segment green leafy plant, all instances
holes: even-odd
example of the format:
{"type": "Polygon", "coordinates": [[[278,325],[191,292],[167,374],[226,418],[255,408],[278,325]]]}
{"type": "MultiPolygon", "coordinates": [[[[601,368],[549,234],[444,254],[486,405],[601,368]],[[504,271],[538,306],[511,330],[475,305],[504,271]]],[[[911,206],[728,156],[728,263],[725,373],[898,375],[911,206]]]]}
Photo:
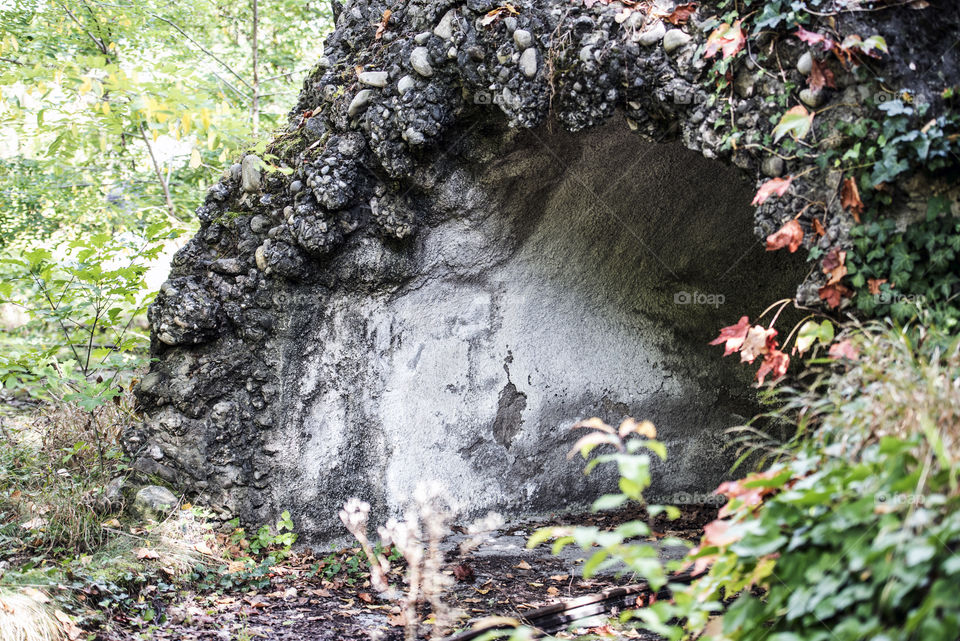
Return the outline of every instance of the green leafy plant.
{"type": "MultiPolygon", "coordinates": [[[[650,452],[662,459],[666,460],[666,447],[656,439],[655,427],[649,422],[639,422],[628,418],[616,429],[596,417],[575,424],[574,429],[591,429],[590,433],[580,438],[571,450],[570,456],[578,452],[588,461],[585,471],[587,475],[600,464],[614,463],[619,473],[619,493],[603,495],[593,503],[593,511],[614,509],[630,501],[644,504],[649,516],[664,514],[669,518],[678,518],[679,510],[673,506],[649,505],[644,502],[643,493],[650,483],[650,452]],[[614,447],[615,453],[594,455],[594,449],[606,445],[614,447]]],[[[663,565],[659,560],[656,547],[639,541],[651,534],[650,526],[643,521],[631,520],[610,530],[602,530],[597,527],[549,527],[538,530],[528,539],[527,547],[532,548],[553,539],[553,553],[557,555],[566,545],[575,544],[591,554],[583,566],[583,575],[588,578],[604,568],[616,567],[625,573],[645,578],[655,591],[667,584],[667,576],[663,565]]],[[[684,541],[669,539],[661,543],[683,545],[684,541]]]]}

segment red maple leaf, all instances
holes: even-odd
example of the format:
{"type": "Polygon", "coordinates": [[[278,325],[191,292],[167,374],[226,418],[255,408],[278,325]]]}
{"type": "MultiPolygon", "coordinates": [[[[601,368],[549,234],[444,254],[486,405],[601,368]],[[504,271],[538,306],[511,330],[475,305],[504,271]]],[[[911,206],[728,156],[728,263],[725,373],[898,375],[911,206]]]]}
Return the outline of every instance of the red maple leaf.
{"type": "Polygon", "coordinates": [[[774,178],[766,182],[760,187],[750,205],[759,206],[772,196],[781,197],[786,193],[792,182],[793,176],[788,176],[785,178],[774,178]]]}
{"type": "Polygon", "coordinates": [[[784,376],[789,366],[790,360],[789,355],[784,352],[777,349],[772,349],[766,354],[762,363],[756,374],[758,382],[762,386],[767,375],[771,373],[774,375],[774,381],[784,376]]]}
{"type": "Polygon", "coordinates": [[[709,343],[711,345],[718,345],[725,342],[725,351],[723,356],[727,356],[735,352],[739,351],[750,328],[749,320],[747,316],[742,316],[737,324],[722,328],[718,337],[709,343]]]}
{"type": "Polygon", "coordinates": [[[757,356],[766,354],[771,350],[776,348],[778,344],[775,338],[778,333],[776,329],[770,328],[765,328],[760,325],[756,325],[748,330],[740,351],[741,355],[741,362],[753,363],[757,356]]]}
{"type": "Polygon", "coordinates": [[[822,46],[824,51],[828,51],[833,48],[836,44],[832,39],[817,33],[809,31],[800,26],[799,25],[794,35],[804,42],[813,46],[820,45],[822,46]]]}
{"type": "Polygon", "coordinates": [[[804,237],[804,233],[798,221],[794,219],[789,221],[779,230],[768,236],[766,240],[766,251],[772,251],[787,247],[790,253],[795,252],[800,246],[804,237]]]}

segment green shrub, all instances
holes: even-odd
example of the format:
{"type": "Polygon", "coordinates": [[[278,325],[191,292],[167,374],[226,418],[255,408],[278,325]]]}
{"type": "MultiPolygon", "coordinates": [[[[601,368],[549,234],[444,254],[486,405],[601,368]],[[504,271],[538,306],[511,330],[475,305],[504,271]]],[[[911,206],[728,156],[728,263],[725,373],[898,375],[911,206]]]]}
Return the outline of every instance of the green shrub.
{"type": "MultiPolygon", "coordinates": [[[[804,390],[785,390],[781,419],[795,421],[798,435],[769,469],[720,486],[717,491],[729,499],[717,520],[705,526],[703,539],[685,560],[698,577],[690,586],[673,585],[673,598],[621,615],[669,639],[705,638],[735,641],[956,640],[960,634],[960,602],[955,591],[960,582],[960,392],[960,341],[920,327],[895,329],[873,326],[852,335],[858,358],[809,372],[815,381],[804,390]]],[[[648,547],[642,542],[590,531],[583,541],[601,546],[601,557],[631,558],[624,547],[648,547]]],[[[600,458],[621,463],[620,453],[600,458]]],[[[657,578],[657,570],[643,567],[645,574],[657,578]]],[[[601,499],[602,506],[618,501],[601,499]]]]}

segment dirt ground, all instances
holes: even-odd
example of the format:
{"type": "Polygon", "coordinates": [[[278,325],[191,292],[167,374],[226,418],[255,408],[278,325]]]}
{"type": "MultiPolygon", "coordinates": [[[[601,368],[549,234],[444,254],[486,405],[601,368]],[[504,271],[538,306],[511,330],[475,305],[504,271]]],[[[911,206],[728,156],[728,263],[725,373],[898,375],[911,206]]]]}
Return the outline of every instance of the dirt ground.
{"type": "MultiPolygon", "coordinates": [[[[354,586],[338,577],[328,581],[310,571],[318,560],[311,554],[303,551],[272,572],[269,588],[239,593],[205,593],[182,591],[173,599],[157,605],[166,613],[166,620],[157,626],[116,618],[95,633],[98,641],[124,641],[133,639],[247,641],[256,639],[337,641],[403,640],[403,618],[396,602],[381,601],[367,583],[358,580],[354,586]]],[[[457,580],[446,601],[467,613],[457,629],[466,629],[476,620],[489,616],[504,616],[522,619],[528,612],[545,605],[636,582],[635,577],[606,574],[583,580],[579,567],[586,553],[571,546],[562,556],[551,556],[547,545],[535,550],[525,550],[524,543],[533,530],[547,525],[588,524],[607,528],[643,514],[634,509],[608,513],[571,515],[508,525],[494,535],[491,540],[464,559],[448,552],[449,565],[444,570],[457,580]]],[[[653,520],[652,546],[667,535],[694,541],[705,523],[716,517],[716,507],[688,506],[677,521],[653,520]]],[[[683,549],[662,547],[661,558],[681,557],[683,549]]],[[[450,538],[450,549],[456,548],[457,535],[450,538]]],[[[390,578],[402,582],[400,571],[390,578]]],[[[587,621],[579,627],[598,625],[587,621]]]]}

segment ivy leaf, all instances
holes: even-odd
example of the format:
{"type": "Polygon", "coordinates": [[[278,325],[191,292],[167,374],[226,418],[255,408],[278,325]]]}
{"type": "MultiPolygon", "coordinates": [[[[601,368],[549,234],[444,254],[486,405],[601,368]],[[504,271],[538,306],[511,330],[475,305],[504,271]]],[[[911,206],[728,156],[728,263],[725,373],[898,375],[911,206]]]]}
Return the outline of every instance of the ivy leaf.
{"type": "Polygon", "coordinates": [[[804,235],[803,229],[795,218],[785,224],[781,229],[768,236],[766,240],[766,251],[773,251],[787,247],[790,253],[794,253],[801,245],[804,235]]]}
{"type": "Polygon", "coordinates": [[[799,140],[803,139],[811,129],[814,116],[814,114],[810,113],[801,105],[797,105],[786,112],[781,118],[779,122],[773,131],[774,137],[774,142],[779,141],[785,135],[790,134],[794,139],[799,140]]]}
{"type": "Polygon", "coordinates": [[[774,196],[778,197],[782,197],[789,188],[793,179],[792,175],[785,178],[774,178],[763,184],[757,192],[751,204],[755,206],[761,205],[769,198],[774,196]]]}

